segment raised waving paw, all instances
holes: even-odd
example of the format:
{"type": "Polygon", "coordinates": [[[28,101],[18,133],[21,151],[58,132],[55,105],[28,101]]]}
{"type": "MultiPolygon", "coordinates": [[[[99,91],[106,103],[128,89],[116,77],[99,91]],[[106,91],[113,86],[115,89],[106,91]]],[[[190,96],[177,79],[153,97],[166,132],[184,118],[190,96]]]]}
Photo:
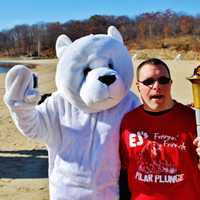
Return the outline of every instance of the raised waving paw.
{"type": "Polygon", "coordinates": [[[36,105],[40,99],[40,95],[37,86],[37,78],[36,74],[31,71],[30,69],[23,65],[17,65],[10,69],[6,76],[5,85],[6,92],[4,98],[4,99],[6,103],[7,104],[13,108],[20,108],[22,107],[27,108],[32,107],[36,105]]]}

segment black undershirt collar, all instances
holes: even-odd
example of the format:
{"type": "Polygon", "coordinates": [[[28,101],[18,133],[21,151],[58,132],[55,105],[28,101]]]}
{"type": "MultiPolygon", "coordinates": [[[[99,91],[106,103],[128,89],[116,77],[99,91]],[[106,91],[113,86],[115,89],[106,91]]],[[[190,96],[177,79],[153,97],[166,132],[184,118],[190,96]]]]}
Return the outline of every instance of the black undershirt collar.
{"type": "Polygon", "coordinates": [[[146,113],[153,116],[159,116],[164,114],[167,113],[173,109],[173,107],[171,108],[170,109],[158,112],[146,111],[148,110],[143,109],[145,113],[146,113]]]}

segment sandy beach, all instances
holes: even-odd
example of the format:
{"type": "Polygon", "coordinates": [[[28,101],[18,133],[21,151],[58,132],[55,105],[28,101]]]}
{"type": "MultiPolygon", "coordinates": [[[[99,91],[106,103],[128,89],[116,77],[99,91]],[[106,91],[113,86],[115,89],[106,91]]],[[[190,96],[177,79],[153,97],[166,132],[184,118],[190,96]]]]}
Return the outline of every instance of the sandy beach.
{"type": "MultiPolygon", "coordinates": [[[[19,132],[12,121],[7,108],[3,102],[3,96],[5,91],[4,86],[5,74],[1,73],[0,76],[0,200],[49,200],[48,191],[48,180],[47,175],[48,161],[46,149],[44,145],[26,138],[22,135],[19,132]]],[[[185,104],[192,102],[192,94],[191,85],[187,79],[185,78],[191,76],[194,68],[200,63],[197,61],[175,60],[177,61],[169,60],[165,60],[169,66],[171,71],[173,82],[173,86],[172,94],[176,100],[185,104]]],[[[48,93],[55,91],[56,89],[54,80],[57,60],[53,58],[53,60],[16,60],[12,62],[37,64],[37,67],[32,70],[38,74],[39,80],[39,87],[41,94],[48,93]]],[[[141,61],[141,60],[133,61],[136,67],[141,61]]],[[[136,89],[133,82],[132,90],[136,91],[136,89]]]]}

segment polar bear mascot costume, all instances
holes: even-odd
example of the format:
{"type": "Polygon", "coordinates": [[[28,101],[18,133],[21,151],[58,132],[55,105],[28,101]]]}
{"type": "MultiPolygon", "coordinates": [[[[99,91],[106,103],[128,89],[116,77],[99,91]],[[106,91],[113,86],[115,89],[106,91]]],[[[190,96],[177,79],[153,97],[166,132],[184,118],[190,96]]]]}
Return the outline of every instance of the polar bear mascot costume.
{"type": "Polygon", "coordinates": [[[15,65],[7,74],[5,83],[6,85],[6,91],[4,100],[8,107],[15,123],[17,127],[23,134],[29,138],[35,139],[46,144],[47,146],[49,158],[49,176],[50,198],[53,200],[117,200],[119,196],[118,181],[120,169],[120,161],[118,152],[119,144],[119,130],[122,117],[129,111],[139,104],[139,99],[130,90],[133,77],[133,70],[132,61],[127,49],[124,44],[121,34],[114,26],[110,26],[106,34],[92,34],[78,39],[73,42],[65,35],[59,36],[56,42],[56,52],[58,59],[56,75],[56,82],[57,90],[41,104],[37,106],[40,96],[37,88],[34,83],[34,73],[29,69],[22,65],[15,65]]]}

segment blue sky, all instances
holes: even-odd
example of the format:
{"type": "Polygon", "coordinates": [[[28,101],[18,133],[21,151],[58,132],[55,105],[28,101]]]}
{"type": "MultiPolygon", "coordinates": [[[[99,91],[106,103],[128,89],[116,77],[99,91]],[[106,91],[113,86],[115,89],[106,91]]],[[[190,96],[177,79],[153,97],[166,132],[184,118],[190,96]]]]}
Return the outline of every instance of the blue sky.
{"type": "Polygon", "coordinates": [[[163,11],[167,9],[170,9],[177,12],[184,12],[187,14],[194,15],[200,14],[200,4],[199,0],[97,0],[34,0],[4,0],[0,2],[0,30],[12,28],[16,25],[25,24],[29,24],[29,25],[41,22],[53,22],[58,21],[62,23],[72,19],[80,19],[78,20],[86,19],[93,15],[97,14],[102,15],[126,15],[130,17],[133,17],[142,13],[146,12],[159,11],[163,11]]]}

